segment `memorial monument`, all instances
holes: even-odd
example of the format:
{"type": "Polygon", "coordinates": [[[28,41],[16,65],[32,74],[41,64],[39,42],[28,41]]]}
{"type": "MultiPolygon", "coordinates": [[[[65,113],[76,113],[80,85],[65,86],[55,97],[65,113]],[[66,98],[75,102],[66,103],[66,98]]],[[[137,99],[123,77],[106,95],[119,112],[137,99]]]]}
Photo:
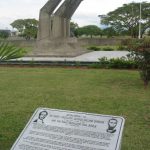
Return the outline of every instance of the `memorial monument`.
{"type": "Polygon", "coordinates": [[[77,41],[77,38],[73,37],[70,37],[70,22],[71,18],[76,10],[80,4],[82,0],[66,0],[58,7],[60,3],[63,0],[50,0],[41,8],[39,18],[39,28],[38,32],[36,48],[33,52],[34,55],[51,56],[76,56],[81,54],[85,52],[86,50],[81,49],[77,41]]]}

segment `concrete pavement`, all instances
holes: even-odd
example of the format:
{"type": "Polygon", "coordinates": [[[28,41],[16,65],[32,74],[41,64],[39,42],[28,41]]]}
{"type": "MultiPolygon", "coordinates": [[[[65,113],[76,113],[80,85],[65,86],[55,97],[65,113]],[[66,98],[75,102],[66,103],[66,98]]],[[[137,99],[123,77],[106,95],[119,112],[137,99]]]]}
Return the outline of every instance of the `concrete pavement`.
{"type": "Polygon", "coordinates": [[[130,53],[127,51],[96,51],[88,53],[75,57],[25,57],[17,59],[17,60],[30,61],[63,61],[61,62],[66,61],[70,61],[85,62],[98,62],[99,60],[99,58],[106,57],[109,59],[112,58],[117,58],[126,57],[127,53],[128,54],[130,53]]]}

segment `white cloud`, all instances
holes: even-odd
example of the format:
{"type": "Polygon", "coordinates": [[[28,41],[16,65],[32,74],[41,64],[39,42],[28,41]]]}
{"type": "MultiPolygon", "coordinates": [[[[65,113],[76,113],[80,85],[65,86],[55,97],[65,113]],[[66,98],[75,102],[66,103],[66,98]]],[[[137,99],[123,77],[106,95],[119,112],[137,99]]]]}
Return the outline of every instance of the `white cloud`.
{"type": "MultiPolygon", "coordinates": [[[[46,0],[0,0],[0,28],[6,28],[6,27],[10,28],[9,24],[13,21],[17,19],[31,18],[35,18],[38,19],[39,13],[40,8],[48,1],[46,0]]],[[[89,24],[99,24],[99,20],[98,15],[101,14],[105,14],[111,11],[112,11],[118,7],[122,6],[122,4],[132,2],[133,0],[83,0],[81,4],[75,13],[72,19],[72,20],[76,22],[81,26],[89,24]]],[[[136,2],[143,1],[141,0],[134,0],[136,2]]],[[[150,0],[146,0],[149,2],[150,2],[150,0]]]]}

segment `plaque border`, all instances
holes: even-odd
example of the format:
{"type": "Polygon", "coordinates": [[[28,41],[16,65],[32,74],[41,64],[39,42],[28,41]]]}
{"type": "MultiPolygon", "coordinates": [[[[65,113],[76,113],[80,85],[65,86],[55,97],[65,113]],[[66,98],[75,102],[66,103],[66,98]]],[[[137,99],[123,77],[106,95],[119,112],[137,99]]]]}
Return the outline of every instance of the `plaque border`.
{"type": "Polygon", "coordinates": [[[125,119],[124,118],[120,116],[106,115],[94,113],[81,112],[75,111],[66,110],[56,109],[46,108],[41,107],[37,108],[33,114],[24,128],[17,139],[16,140],[14,144],[12,146],[10,150],[14,150],[14,149],[18,143],[28,127],[35,116],[39,110],[43,110],[41,111],[48,110],[53,111],[64,112],[80,114],[90,115],[97,116],[110,117],[114,118],[118,118],[122,120],[121,122],[118,138],[116,144],[115,150],[119,150],[119,141],[120,141],[122,137],[121,137],[123,130],[125,122],[125,119]]]}

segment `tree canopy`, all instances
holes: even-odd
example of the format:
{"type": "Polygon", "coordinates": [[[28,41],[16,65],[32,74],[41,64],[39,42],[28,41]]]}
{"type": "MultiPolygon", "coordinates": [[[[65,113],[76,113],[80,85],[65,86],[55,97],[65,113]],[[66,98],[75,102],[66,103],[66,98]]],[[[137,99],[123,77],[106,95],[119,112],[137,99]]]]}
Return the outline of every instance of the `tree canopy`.
{"type": "Polygon", "coordinates": [[[133,3],[125,4],[121,7],[120,7],[113,11],[108,13],[103,19],[102,17],[101,23],[107,25],[109,25],[115,30],[119,33],[125,32],[125,30],[127,34],[132,36],[133,37],[137,37],[138,35],[139,26],[139,22],[141,22],[142,28],[142,35],[149,27],[150,29],[150,3],[144,2],[141,3],[142,9],[141,8],[142,16],[142,20],[140,20],[140,3],[136,3],[132,2],[133,3]]]}
{"type": "Polygon", "coordinates": [[[20,35],[25,37],[26,39],[30,39],[32,36],[32,38],[36,38],[38,29],[38,21],[35,19],[19,19],[17,20],[16,20],[13,22],[11,24],[12,27],[17,29],[20,33],[20,35]]]}
{"type": "Polygon", "coordinates": [[[101,29],[95,25],[89,25],[87,26],[81,27],[77,29],[77,33],[79,36],[84,35],[90,36],[92,39],[93,35],[98,36],[96,35],[101,35],[101,29]]]}
{"type": "Polygon", "coordinates": [[[76,31],[79,27],[77,23],[71,21],[70,24],[70,32],[72,37],[74,36],[78,36],[77,35],[76,31]]]}
{"type": "Polygon", "coordinates": [[[10,35],[10,34],[9,30],[0,30],[0,38],[5,39],[9,37],[10,35]]]}
{"type": "Polygon", "coordinates": [[[103,35],[105,35],[109,38],[110,37],[117,36],[119,34],[111,27],[109,27],[102,30],[103,35]]]}

